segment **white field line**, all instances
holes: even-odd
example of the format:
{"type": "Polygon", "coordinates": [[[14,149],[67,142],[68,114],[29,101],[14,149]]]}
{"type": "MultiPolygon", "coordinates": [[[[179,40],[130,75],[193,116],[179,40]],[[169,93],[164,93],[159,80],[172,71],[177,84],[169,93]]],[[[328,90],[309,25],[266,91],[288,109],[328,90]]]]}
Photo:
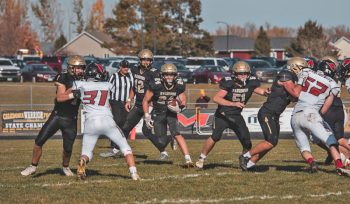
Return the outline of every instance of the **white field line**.
{"type": "Polygon", "coordinates": [[[340,191],[336,192],[329,192],[321,194],[316,194],[294,195],[260,195],[262,196],[254,195],[242,197],[221,198],[215,199],[164,199],[162,200],[154,199],[146,201],[136,202],[131,202],[137,204],[159,203],[212,203],[231,202],[236,201],[257,200],[270,200],[274,199],[279,200],[288,200],[292,199],[309,198],[316,198],[334,196],[339,196],[346,195],[350,194],[350,191],[347,191],[343,192],[340,191]]]}

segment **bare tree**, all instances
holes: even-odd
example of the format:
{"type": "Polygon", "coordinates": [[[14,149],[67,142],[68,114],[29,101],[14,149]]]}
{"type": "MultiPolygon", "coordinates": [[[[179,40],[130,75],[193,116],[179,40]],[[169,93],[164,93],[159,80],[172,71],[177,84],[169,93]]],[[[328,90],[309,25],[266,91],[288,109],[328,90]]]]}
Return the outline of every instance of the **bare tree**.
{"type": "Polygon", "coordinates": [[[41,21],[41,25],[43,29],[44,33],[44,40],[47,42],[52,42],[56,39],[57,35],[61,31],[62,27],[62,23],[59,18],[59,6],[56,0],[38,0],[37,4],[36,2],[31,4],[32,10],[35,16],[41,21]]]}
{"type": "Polygon", "coordinates": [[[74,0],[73,3],[73,12],[75,13],[76,17],[76,21],[73,23],[76,27],[76,33],[80,34],[84,29],[84,23],[82,11],[83,11],[83,0],[74,0]]]}

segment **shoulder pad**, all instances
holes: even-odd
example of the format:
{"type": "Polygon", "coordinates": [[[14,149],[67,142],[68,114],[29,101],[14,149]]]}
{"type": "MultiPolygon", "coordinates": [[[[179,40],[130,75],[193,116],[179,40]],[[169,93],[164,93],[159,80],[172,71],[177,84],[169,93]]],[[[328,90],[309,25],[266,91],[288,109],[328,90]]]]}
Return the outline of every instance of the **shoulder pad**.
{"type": "Polygon", "coordinates": [[[177,78],[176,81],[177,84],[183,85],[184,83],[183,79],[181,78],[177,78]]]}
{"type": "Polygon", "coordinates": [[[158,70],[155,68],[151,68],[150,71],[155,72],[158,70]]]}

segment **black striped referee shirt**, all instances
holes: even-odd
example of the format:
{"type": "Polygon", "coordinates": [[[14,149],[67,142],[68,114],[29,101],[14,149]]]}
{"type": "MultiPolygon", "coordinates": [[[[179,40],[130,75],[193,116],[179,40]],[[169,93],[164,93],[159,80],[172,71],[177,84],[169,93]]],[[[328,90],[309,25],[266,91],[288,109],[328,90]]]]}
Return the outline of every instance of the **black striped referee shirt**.
{"type": "Polygon", "coordinates": [[[113,86],[113,87],[110,93],[110,99],[113,100],[118,101],[122,101],[124,102],[129,98],[130,90],[133,86],[134,82],[134,80],[133,76],[131,72],[129,72],[125,75],[121,74],[119,71],[115,73],[110,77],[109,81],[113,86]]]}

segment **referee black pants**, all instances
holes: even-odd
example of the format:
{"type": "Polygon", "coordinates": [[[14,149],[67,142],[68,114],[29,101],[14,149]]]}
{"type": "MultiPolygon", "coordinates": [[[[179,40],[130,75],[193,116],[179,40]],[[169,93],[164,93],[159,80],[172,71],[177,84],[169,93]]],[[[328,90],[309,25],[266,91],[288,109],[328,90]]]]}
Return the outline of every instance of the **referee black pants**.
{"type": "MultiPolygon", "coordinates": [[[[113,118],[116,124],[121,128],[122,128],[126,121],[126,119],[128,115],[128,113],[125,108],[125,102],[122,101],[110,100],[111,109],[112,109],[113,118]]],[[[119,148],[116,144],[111,141],[111,147],[119,149],[119,148]]],[[[124,132],[126,138],[128,138],[129,134],[129,133],[124,132]]]]}

